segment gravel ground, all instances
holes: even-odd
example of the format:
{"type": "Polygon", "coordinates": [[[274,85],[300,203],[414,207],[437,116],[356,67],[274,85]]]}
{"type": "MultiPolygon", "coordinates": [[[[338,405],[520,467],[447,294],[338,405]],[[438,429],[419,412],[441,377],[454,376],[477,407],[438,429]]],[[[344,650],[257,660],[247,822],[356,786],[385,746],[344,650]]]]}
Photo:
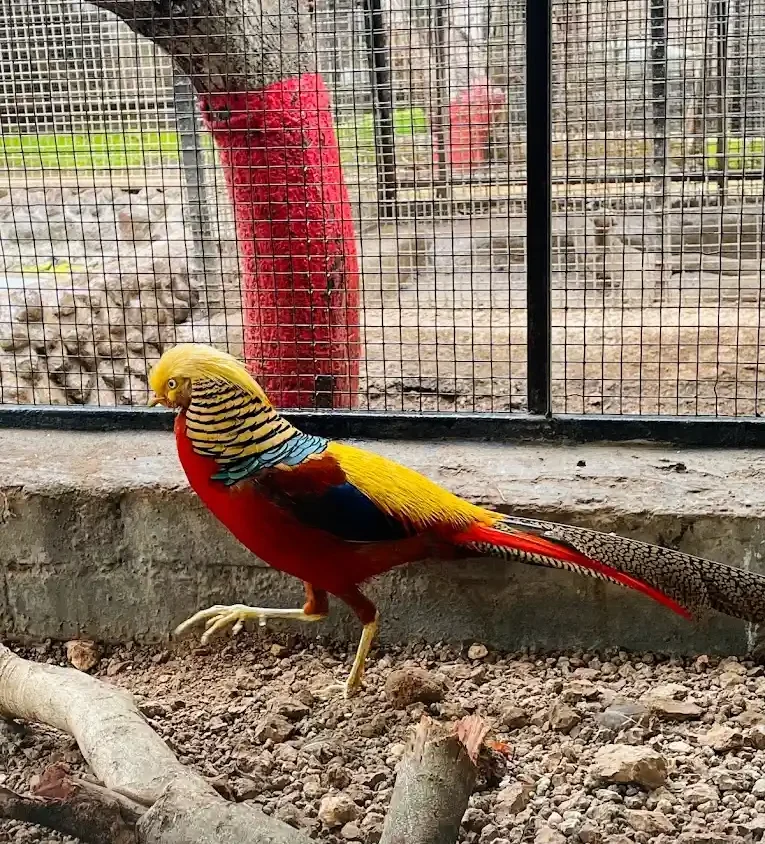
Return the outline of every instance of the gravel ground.
{"type": "MultiPolygon", "coordinates": [[[[351,701],[321,701],[311,691],[343,677],[350,663],[350,651],[320,642],[266,635],[206,646],[183,645],[172,651],[134,647],[106,650],[94,673],[135,693],[146,716],[184,762],[195,767],[231,799],[251,801],[323,842],[378,842],[397,766],[413,728],[425,711],[442,720],[477,711],[491,722],[496,737],[509,742],[513,754],[505,779],[473,795],[459,842],[484,844],[532,841],[541,844],[618,844],[679,841],[683,844],[734,844],[761,839],[765,830],[765,671],[752,663],[701,657],[693,661],[627,653],[500,654],[477,643],[462,650],[421,645],[373,650],[364,693],[351,701]],[[430,694],[430,703],[400,701],[402,671],[430,694]]],[[[0,784],[23,792],[52,761],[63,760],[76,767],[84,765],[73,741],[49,729],[5,724],[0,735],[0,784]]],[[[0,842],[71,841],[16,822],[0,822],[0,842]]],[[[63,647],[46,644],[23,651],[29,658],[66,665],[63,647]]]]}

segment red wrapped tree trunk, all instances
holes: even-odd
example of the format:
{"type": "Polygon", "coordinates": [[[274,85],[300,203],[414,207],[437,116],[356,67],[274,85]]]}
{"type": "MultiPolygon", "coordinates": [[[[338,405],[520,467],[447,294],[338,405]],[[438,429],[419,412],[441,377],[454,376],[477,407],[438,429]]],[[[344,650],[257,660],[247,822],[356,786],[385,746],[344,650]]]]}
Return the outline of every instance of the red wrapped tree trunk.
{"type": "Polygon", "coordinates": [[[302,74],[245,94],[214,94],[201,96],[201,110],[217,144],[234,206],[243,276],[243,299],[245,358],[252,372],[258,378],[278,408],[352,407],[357,396],[359,359],[358,262],[351,210],[343,175],[327,90],[319,74],[302,74]]]}

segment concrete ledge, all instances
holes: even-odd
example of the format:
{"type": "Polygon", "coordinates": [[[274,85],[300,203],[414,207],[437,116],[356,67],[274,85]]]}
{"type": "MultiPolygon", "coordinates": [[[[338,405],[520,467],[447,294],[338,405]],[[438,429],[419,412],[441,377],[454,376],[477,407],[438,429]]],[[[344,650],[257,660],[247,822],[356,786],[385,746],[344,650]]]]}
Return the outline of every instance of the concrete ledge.
{"type": "MultiPolygon", "coordinates": [[[[158,641],[189,614],[213,603],[245,602],[288,607],[303,599],[300,583],[267,567],[247,552],[206,512],[184,482],[171,434],[108,434],[0,431],[0,634],[8,638],[67,638],[82,635],[105,641],[158,641]]],[[[470,499],[498,509],[605,529],[765,572],[765,453],[760,451],[672,450],[637,446],[505,446],[470,443],[365,442],[360,444],[410,465],[470,499]]],[[[620,647],[687,653],[744,653],[755,639],[747,625],[717,615],[690,625],[636,594],[568,574],[491,561],[470,561],[458,564],[429,563],[392,571],[365,587],[382,612],[383,640],[479,641],[500,648],[620,647]]],[[[320,632],[355,640],[359,627],[340,604],[320,632]]]]}

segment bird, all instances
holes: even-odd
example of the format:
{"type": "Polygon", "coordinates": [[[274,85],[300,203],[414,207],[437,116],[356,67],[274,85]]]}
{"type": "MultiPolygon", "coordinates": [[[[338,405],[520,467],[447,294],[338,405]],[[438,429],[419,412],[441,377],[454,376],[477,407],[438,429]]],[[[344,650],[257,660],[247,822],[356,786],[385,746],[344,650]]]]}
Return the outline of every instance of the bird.
{"type": "Polygon", "coordinates": [[[184,342],[167,349],[149,372],[150,405],[161,405],[177,412],[174,427],[178,457],[191,487],[216,518],[249,550],[274,568],[303,581],[306,600],[301,608],[258,607],[241,604],[211,606],[194,614],[173,631],[177,637],[204,623],[203,643],[228,627],[236,635],[249,620],[263,625],[272,618],[316,623],[329,615],[329,594],[350,606],[362,624],[362,632],[347,680],[339,688],[350,698],[363,688],[364,665],[379,626],[379,611],[359,587],[372,578],[398,566],[428,559],[448,560],[490,557],[573,572],[636,590],[685,618],[708,608],[755,623],[765,621],[765,578],[753,572],[616,535],[585,528],[503,514],[471,503],[410,468],[355,445],[303,432],[280,415],[242,361],[216,347],[184,342]]]}

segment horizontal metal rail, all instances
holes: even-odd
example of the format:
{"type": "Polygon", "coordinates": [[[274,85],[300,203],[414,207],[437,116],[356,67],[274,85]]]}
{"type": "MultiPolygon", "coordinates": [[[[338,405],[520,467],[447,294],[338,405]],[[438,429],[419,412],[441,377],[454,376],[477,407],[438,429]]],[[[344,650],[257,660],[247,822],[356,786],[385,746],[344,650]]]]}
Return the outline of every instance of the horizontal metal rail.
{"type": "MultiPolygon", "coordinates": [[[[295,411],[283,415],[306,432],[339,439],[425,440],[430,439],[468,440],[505,443],[542,441],[549,442],[649,442],[692,447],[765,447],[765,420],[753,418],[662,416],[623,416],[592,414],[578,415],[568,414],[548,417],[523,414],[478,414],[443,412],[377,412],[295,411]]],[[[77,431],[171,431],[175,417],[170,411],[162,409],[0,405],[0,428],[14,428],[77,431]]]]}

